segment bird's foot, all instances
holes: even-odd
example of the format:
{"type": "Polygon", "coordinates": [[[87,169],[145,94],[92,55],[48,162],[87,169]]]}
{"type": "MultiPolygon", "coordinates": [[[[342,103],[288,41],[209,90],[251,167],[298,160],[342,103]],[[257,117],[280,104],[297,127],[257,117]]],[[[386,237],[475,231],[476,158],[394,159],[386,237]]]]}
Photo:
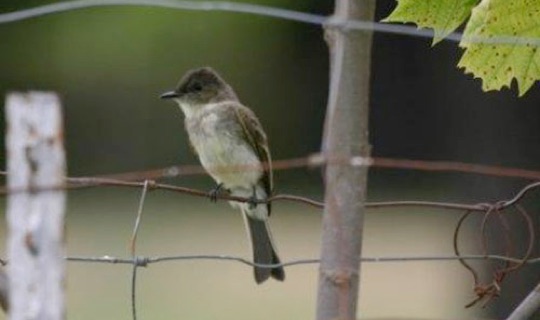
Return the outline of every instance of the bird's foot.
{"type": "Polygon", "coordinates": [[[257,206],[259,201],[258,197],[257,199],[256,190],[254,186],[252,196],[249,198],[248,203],[247,201],[250,210],[254,210],[257,206]]]}
{"type": "Polygon", "coordinates": [[[208,194],[209,197],[212,202],[217,202],[217,199],[220,192],[223,187],[223,183],[219,183],[211,190],[210,191],[208,194]]]}

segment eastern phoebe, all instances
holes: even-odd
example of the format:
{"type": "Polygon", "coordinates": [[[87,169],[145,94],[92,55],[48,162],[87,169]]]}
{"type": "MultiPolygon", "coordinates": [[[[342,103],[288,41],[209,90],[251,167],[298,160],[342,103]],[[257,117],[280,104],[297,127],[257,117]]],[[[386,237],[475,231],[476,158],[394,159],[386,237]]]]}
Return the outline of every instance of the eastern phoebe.
{"type": "MultiPolygon", "coordinates": [[[[213,69],[207,67],[188,71],[184,76],[175,90],[162,94],[161,99],[173,99],[179,106],[185,116],[185,126],[189,139],[197,154],[202,165],[218,185],[210,192],[211,198],[215,199],[219,190],[223,188],[234,196],[252,198],[250,202],[244,203],[229,201],[232,206],[241,210],[251,242],[254,262],[260,264],[276,264],[281,263],[274,247],[267,219],[270,214],[271,204],[257,204],[257,200],[266,199],[271,195],[273,187],[271,161],[266,135],[258,119],[250,109],[240,103],[234,91],[213,69]]],[[[285,277],[284,269],[280,267],[271,268],[254,267],[255,282],[261,283],[271,277],[283,281],[285,277]]]]}

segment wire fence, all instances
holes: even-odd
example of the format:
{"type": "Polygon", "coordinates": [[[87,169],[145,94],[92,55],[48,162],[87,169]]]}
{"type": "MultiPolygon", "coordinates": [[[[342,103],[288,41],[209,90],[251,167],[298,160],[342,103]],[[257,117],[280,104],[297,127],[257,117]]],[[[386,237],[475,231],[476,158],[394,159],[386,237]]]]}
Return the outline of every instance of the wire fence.
{"type": "MultiPolygon", "coordinates": [[[[424,201],[403,201],[367,202],[366,207],[372,209],[414,207],[422,207],[439,210],[448,210],[463,213],[455,227],[453,242],[455,255],[360,257],[363,263],[375,263],[427,261],[458,261],[471,273],[474,283],[474,292],[478,297],[466,306],[469,307],[482,301],[484,305],[490,300],[500,294],[502,282],[508,274],[527,264],[540,264],[540,257],[531,257],[536,241],[534,225],[530,213],[521,205],[526,196],[540,189],[540,182],[533,182],[518,190],[512,197],[489,203],[463,203],[424,201]],[[480,229],[482,254],[462,254],[458,242],[459,236],[465,222],[473,212],[483,215],[480,229]],[[494,221],[504,226],[507,251],[503,255],[491,254],[488,249],[487,224],[494,221]],[[520,234],[520,230],[510,230],[506,217],[511,214],[517,214],[525,221],[528,240],[526,246],[517,245],[511,241],[513,235],[520,234]],[[469,264],[469,260],[489,260],[503,263],[493,270],[491,282],[481,282],[478,271],[469,264]],[[516,252],[508,248],[525,248],[525,254],[521,257],[515,257],[516,252]]],[[[112,264],[129,264],[133,266],[131,287],[133,319],[137,319],[136,308],[136,294],[137,268],[164,262],[194,260],[233,261],[249,266],[270,267],[290,267],[300,265],[320,263],[320,259],[294,259],[278,264],[256,264],[249,260],[238,256],[218,255],[178,255],[149,257],[137,255],[137,238],[146,199],[150,190],[161,190],[211,199],[209,192],[182,186],[158,183],[148,177],[156,179],[192,175],[205,174],[204,169],[197,165],[180,165],[166,168],[95,177],[67,177],[64,185],[31,191],[58,190],[75,190],[87,188],[108,187],[137,188],[142,190],[131,239],[131,257],[127,258],[107,256],[96,257],[74,256],[66,257],[67,261],[78,262],[112,264]],[[118,179],[129,176],[129,180],[118,179]]],[[[522,178],[540,175],[537,171],[440,161],[424,161],[383,158],[365,159],[360,161],[356,156],[348,159],[334,157],[331,164],[373,166],[379,165],[386,168],[400,168],[407,167],[417,170],[474,173],[478,174],[522,178]]],[[[275,170],[284,170],[303,167],[310,168],[329,164],[319,153],[303,158],[295,158],[276,161],[277,165],[275,170]]],[[[324,203],[318,200],[291,194],[277,194],[265,199],[259,199],[256,203],[266,203],[278,201],[290,201],[320,209],[324,208],[324,203]]],[[[253,199],[234,196],[222,193],[217,195],[217,199],[244,202],[254,201],[253,199]]],[[[13,190],[3,187],[0,191],[2,195],[29,191],[27,190],[13,190]]],[[[228,169],[232,172],[254,169],[246,166],[240,166],[228,169]]]]}
{"type": "MultiPolygon", "coordinates": [[[[540,188],[540,182],[534,182],[526,185],[509,198],[489,203],[463,203],[422,201],[410,201],[367,202],[366,207],[372,209],[386,208],[423,207],[438,210],[450,210],[461,214],[454,231],[453,239],[454,255],[360,257],[363,263],[401,263],[417,261],[459,261],[472,275],[476,299],[467,304],[468,308],[478,303],[484,304],[500,294],[502,283],[509,273],[515,272],[525,265],[540,264],[540,257],[533,257],[532,253],[537,241],[535,226],[530,211],[523,203],[524,198],[540,188]],[[464,226],[473,213],[481,214],[480,236],[481,254],[463,254],[458,242],[464,226]],[[488,242],[487,225],[496,223],[504,230],[505,254],[501,255],[491,253],[488,242]],[[516,244],[514,238],[519,232],[509,227],[508,218],[513,214],[525,222],[527,233],[526,244],[516,244]],[[470,264],[471,260],[498,262],[493,267],[490,281],[484,282],[479,278],[479,271],[470,264]],[[524,252],[521,256],[517,256],[518,252],[524,252]]],[[[197,165],[182,165],[163,168],[104,176],[86,177],[67,177],[61,185],[30,190],[0,187],[0,194],[5,195],[28,191],[35,192],[46,190],[74,190],[86,188],[122,187],[140,189],[141,193],[131,239],[130,257],[96,256],[68,256],[66,261],[83,263],[126,264],[132,265],[131,280],[131,306],[133,319],[137,320],[137,268],[164,262],[194,260],[232,261],[250,266],[269,267],[289,267],[308,264],[319,264],[319,259],[295,259],[278,264],[266,265],[256,264],[249,260],[238,256],[218,255],[139,256],[137,252],[137,241],[146,199],[150,190],[159,190],[180,193],[192,196],[211,198],[208,192],[187,187],[160,183],[159,179],[183,176],[206,174],[203,168],[197,165]]],[[[391,25],[367,21],[339,21],[330,17],[250,4],[208,1],[124,0],[81,0],[56,3],[30,9],[0,14],[0,23],[7,23],[72,10],[100,6],[119,6],[123,5],[148,6],[187,10],[216,10],[254,14],[341,29],[346,31],[353,30],[371,31],[432,38],[432,32],[405,25],[391,25]]],[[[451,172],[540,180],[540,171],[442,161],[430,161],[403,159],[331,156],[317,153],[302,157],[273,161],[272,170],[284,170],[296,168],[310,168],[330,165],[361,166],[398,169],[451,172]]],[[[325,207],[323,202],[300,195],[286,194],[277,194],[265,199],[258,199],[256,203],[266,203],[278,201],[290,201],[321,209],[325,207]]],[[[540,46],[540,39],[528,39],[513,37],[492,38],[487,41],[491,43],[530,43],[540,46]]],[[[254,200],[220,193],[217,199],[246,202],[254,200]]],[[[462,34],[452,33],[446,39],[452,41],[461,41],[462,34]]],[[[251,170],[248,166],[225,168],[233,172],[251,170]]],[[[482,42],[487,39],[475,39],[482,42]]]]}

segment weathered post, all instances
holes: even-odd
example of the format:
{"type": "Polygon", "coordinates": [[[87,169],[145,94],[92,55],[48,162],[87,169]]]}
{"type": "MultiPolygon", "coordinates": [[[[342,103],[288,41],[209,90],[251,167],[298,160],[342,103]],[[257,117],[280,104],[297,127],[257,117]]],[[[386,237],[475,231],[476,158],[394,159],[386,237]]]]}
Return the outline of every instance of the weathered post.
{"type": "Polygon", "coordinates": [[[6,102],[6,112],[7,132],[6,136],[8,181],[9,196],[7,202],[8,242],[9,318],[13,320],[57,320],[64,319],[64,276],[65,270],[64,227],[65,193],[62,188],[66,171],[65,157],[63,145],[63,131],[61,110],[59,98],[54,93],[36,92],[27,93],[9,93],[6,102]]]}

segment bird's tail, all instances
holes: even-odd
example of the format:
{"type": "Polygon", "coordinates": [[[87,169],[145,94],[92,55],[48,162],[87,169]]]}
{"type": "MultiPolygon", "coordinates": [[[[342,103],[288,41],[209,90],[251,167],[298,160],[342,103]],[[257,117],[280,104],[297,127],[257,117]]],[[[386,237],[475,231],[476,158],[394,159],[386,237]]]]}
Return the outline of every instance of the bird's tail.
{"type": "MultiPolygon", "coordinates": [[[[279,264],[280,260],[276,252],[267,220],[254,218],[247,214],[245,209],[242,212],[250,240],[253,253],[253,257],[254,263],[261,264],[279,264]]],[[[254,271],[255,281],[259,284],[271,277],[281,281],[285,280],[285,273],[283,267],[279,266],[279,267],[270,268],[255,266],[254,271]]]]}

